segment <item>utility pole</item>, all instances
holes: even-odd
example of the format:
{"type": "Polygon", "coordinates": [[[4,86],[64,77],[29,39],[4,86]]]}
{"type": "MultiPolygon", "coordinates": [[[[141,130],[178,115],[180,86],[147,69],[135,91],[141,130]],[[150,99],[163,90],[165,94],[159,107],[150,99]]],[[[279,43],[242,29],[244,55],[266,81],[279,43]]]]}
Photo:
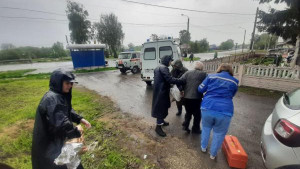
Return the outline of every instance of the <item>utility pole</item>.
{"type": "Polygon", "coordinates": [[[257,7],[255,19],[254,26],[253,30],[252,35],[250,46],[250,50],[252,51],[253,50],[254,42],[254,38],[256,26],[258,14],[259,8],[257,7]]]}
{"type": "Polygon", "coordinates": [[[238,43],[236,43],[235,50],[235,55],[236,57],[236,52],[238,43]]]}
{"type": "Polygon", "coordinates": [[[181,14],[181,16],[186,16],[188,18],[187,27],[187,31],[189,34],[189,20],[190,20],[188,16],[184,14],[181,14]]]}
{"type": "Polygon", "coordinates": [[[246,29],[241,27],[238,28],[244,29],[244,37],[242,47],[242,54],[243,52],[243,51],[245,43],[246,29]]]}

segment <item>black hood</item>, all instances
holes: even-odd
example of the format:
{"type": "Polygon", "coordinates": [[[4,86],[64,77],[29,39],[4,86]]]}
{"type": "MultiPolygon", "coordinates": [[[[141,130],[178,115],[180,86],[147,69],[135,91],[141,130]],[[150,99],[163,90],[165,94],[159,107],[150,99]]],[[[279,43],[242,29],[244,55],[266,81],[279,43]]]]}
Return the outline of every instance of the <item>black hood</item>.
{"type": "MultiPolygon", "coordinates": [[[[50,90],[51,90],[57,93],[63,94],[62,91],[62,87],[64,79],[66,81],[71,81],[75,79],[75,77],[72,73],[67,71],[63,69],[58,69],[52,72],[54,73],[51,74],[49,86],[50,90]]],[[[70,92],[71,94],[71,91],[70,92]]]]}
{"type": "Polygon", "coordinates": [[[183,69],[183,65],[182,61],[178,59],[179,60],[175,60],[173,64],[173,67],[176,69],[182,70],[183,69]]]}
{"type": "Polygon", "coordinates": [[[162,57],[161,60],[161,64],[162,64],[168,67],[171,60],[172,62],[173,60],[172,55],[166,55],[162,57]]]}

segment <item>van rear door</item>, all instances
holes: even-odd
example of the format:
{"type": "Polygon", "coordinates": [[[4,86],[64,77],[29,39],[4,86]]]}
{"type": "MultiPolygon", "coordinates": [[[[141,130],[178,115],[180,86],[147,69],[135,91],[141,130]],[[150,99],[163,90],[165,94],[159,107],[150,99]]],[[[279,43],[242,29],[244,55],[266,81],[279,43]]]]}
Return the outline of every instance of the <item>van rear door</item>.
{"type": "Polygon", "coordinates": [[[154,69],[156,68],[158,64],[157,65],[158,60],[157,62],[159,56],[157,54],[157,44],[155,43],[147,43],[149,44],[145,44],[144,48],[143,46],[142,57],[142,70],[144,77],[148,77],[146,78],[148,79],[143,79],[146,80],[153,80],[154,73],[154,69]],[[149,79],[148,78],[149,77],[149,79]]]}

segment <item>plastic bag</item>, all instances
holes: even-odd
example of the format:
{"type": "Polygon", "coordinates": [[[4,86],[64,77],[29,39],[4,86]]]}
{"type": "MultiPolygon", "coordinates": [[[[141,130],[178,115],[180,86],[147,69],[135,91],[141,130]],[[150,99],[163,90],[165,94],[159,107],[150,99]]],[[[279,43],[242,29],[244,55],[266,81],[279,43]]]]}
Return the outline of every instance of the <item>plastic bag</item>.
{"type": "Polygon", "coordinates": [[[62,148],[61,153],[54,161],[55,164],[58,165],[66,165],[68,169],[77,169],[77,168],[81,162],[79,153],[81,150],[83,146],[83,143],[65,143],[63,147],[62,148]]]}
{"type": "Polygon", "coordinates": [[[173,97],[173,99],[174,97],[176,101],[179,102],[181,99],[181,95],[179,90],[177,86],[175,84],[170,90],[170,92],[173,97]]]}

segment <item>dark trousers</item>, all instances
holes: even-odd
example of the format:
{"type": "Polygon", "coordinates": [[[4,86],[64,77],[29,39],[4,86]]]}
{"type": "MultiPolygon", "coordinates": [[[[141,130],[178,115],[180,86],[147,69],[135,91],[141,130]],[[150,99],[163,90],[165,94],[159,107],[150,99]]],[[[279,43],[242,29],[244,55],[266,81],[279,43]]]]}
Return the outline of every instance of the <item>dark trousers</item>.
{"type": "Polygon", "coordinates": [[[179,112],[181,113],[182,111],[183,102],[183,98],[182,97],[181,101],[178,102],[177,100],[176,103],[178,111],[179,112]]]}
{"type": "Polygon", "coordinates": [[[183,124],[184,127],[188,128],[192,117],[193,115],[194,119],[192,130],[200,130],[201,112],[200,107],[201,103],[201,99],[185,99],[185,110],[186,108],[185,120],[183,124]]]}

